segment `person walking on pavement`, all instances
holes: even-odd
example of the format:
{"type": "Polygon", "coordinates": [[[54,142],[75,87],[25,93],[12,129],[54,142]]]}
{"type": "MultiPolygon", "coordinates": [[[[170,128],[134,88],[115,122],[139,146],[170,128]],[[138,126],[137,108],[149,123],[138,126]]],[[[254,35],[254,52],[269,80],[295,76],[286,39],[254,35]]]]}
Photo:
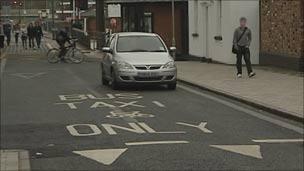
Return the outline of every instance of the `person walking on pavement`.
{"type": "Polygon", "coordinates": [[[21,34],[22,44],[23,48],[26,49],[27,49],[27,40],[28,36],[27,38],[27,33],[23,30],[21,34]]]}
{"type": "Polygon", "coordinates": [[[36,22],[35,25],[35,37],[38,49],[39,48],[40,50],[41,41],[42,36],[43,38],[43,33],[42,28],[38,22],[36,22]]]}
{"type": "Polygon", "coordinates": [[[8,22],[6,22],[3,26],[3,31],[6,38],[7,46],[9,46],[10,45],[11,37],[12,28],[10,23],[8,22]]]}
{"type": "Polygon", "coordinates": [[[31,48],[35,49],[35,45],[34,40],[36,33],[35,28],[31,22],[27,28],[27,32],[29,41],[29,48],[31,48]]]}
{"type": "Polygon", "coordinates": [[[14,25],[14,29],[15,39],[16,46],[18,46],[19,39],[20,33],[20,27],[19,23],[18,23],[14,25]]]}
{"type": "Polygon", "coordinates": [[[236,49],[236,56],[237,60],[236,64],[237,68],[237,77],[240,78],[242,77],[242,60],[243,56],[246,64],[247,70],[248,75],[250,78],[256,75],[253,71],[252,68],[250,58],[250,49],[249,49],[251,42],[252,38],[252,34],[250,29],[246,26],[247,22],[247,20],[245,17],[241,17],[240,20],[240,27],[236,28],[234,33],[233,40],[233,48],[236,49]]]}

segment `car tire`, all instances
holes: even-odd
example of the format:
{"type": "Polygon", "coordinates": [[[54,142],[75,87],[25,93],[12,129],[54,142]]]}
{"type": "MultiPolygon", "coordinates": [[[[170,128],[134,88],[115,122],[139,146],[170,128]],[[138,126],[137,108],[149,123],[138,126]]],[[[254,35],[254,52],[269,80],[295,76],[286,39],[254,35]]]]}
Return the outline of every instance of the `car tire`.
{"type": "Polygon", "coordinates": [[[175,82],[173,83],[171,83],[167,85],[167,88],[170,90],[176,90],[177,83],[175,82]]]}
{"type": "Polygon", "coordinates": [[[102,83],[102,85],[109,85],[109,81],[106,79],[105,72],[103,68],[103,66],[101,66],[101,71],[102,79],[101,77],[102,83]]]}
{"type": "Polygon", "coordinates": [[[114,71],[112,71],[111,78],[112,76],[111,86],[113,90],[117,90],[121,87],[120,86],[116,79],[116,75],[114,71]]]}

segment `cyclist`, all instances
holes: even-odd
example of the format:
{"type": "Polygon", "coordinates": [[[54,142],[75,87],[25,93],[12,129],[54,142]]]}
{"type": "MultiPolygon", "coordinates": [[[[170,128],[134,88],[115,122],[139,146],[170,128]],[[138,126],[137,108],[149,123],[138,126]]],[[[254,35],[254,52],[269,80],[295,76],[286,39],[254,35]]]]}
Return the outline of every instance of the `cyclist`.
{"type": "Polygon", "coordinates": [[[65,61],[64,57],[66,53],[66,49],[65,44],[67,41],[70,45],[71,44],[70,39],[70,37],[68,35],[67,29],[62,29],[57,33],[56,40],[59,45],[60,49],[59,55],[58,57],[62,60],[60,61],[65,61]]]}

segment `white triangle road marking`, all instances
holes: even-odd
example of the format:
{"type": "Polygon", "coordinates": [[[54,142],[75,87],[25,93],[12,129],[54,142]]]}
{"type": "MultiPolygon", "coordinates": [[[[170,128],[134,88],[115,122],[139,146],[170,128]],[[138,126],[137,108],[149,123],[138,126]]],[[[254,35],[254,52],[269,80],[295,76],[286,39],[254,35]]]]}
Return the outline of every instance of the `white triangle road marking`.
{"type": "Polygon", "coordinates": [[[46,74],[43,72],[39,73],[21,73],[11,74],[14,76],[21,77],[22,78],[29,79],[40,76],[46,74]]]}
{"type": "Polygon", "coordinates": [[[227,151],[236,153],[247,156],[253,157],[258,159],[262,159],[263,158],[260,150],[260,146],[258,145],[209,145],[212,147],[227,151]]]}
{"type": "Polygon", "coordinates": [[[122,148],[124,149],[97,149],[93,150],[77,151],[73,151],[73,153],[78,154],[85,157],[96,161],[105,165],[110,165],[123,153],[128,149],[126,148],[122,148]]]}

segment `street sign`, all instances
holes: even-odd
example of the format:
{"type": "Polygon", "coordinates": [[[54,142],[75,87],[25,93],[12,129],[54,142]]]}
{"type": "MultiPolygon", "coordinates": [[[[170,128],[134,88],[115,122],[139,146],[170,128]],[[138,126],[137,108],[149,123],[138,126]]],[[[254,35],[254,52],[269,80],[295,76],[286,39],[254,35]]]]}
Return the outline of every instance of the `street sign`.
{"type": "Polygon", "coordinates": [[[120,18],[121,16],[121,5],[119,4],[110,4],[112,5],[108,5],[108,17],[111,18],[120,18]]]}

